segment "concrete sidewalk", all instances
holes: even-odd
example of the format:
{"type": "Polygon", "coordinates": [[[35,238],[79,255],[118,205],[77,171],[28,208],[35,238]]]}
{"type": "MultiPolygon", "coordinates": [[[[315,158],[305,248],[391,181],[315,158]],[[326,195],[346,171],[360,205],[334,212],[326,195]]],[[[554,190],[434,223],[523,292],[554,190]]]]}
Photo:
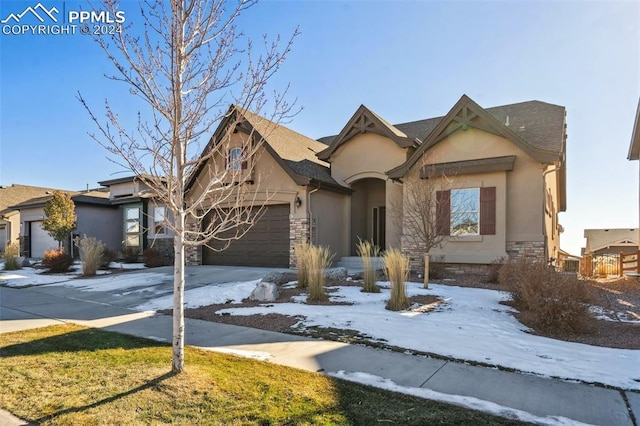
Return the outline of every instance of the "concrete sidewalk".
{"type": "MultiPolygon", "coordinates": [[[[275,363],[317,372],[363,372],[389,379],[399,386],[428,389],[446,394],[472,397],[529,413],[541,417],[562,417],[590,424],[613,426],[618,425],[634,425],[631,414],[640,419],[640,393],[615,390],[515,373],[335,342],[319,340],[237,326],[186,319],[186,344],[200,347],[249,352],[253,355],[260,355],[275,363]]],[[[141,313],[122,307],[51,295],[46,297],[34,290],[1,288],[0,293],[0,333],[64,322],[70,322],[148,338],[171,342],[172,317],[150,313],[141,313]]],[[[0,424],[19,424],[3,418],[0,414],[0,424]]]]}

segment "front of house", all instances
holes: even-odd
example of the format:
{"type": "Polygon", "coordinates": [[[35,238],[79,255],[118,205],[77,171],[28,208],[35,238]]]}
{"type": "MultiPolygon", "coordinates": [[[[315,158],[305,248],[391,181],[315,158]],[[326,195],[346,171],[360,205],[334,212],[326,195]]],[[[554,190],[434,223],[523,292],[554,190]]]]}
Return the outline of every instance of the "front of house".
{"type": "MultiPolygon", "coordinates": [[[[315,140],[251,114],[232,108],[230,114],[244,114],[245,122],[233,132],[238,144],[251,135],[263,142],[249,169],[261,182],[259,192],[272,195],[263,199],[269,207],[264,217],[240,241],[232,243],[227,251],[219,253],[205,248],[190,251],[189,262],[193,264],[220,264],[290,266],[294,265],[296,244],[307,241],[327,246],[338,258],[355,255],[358,239],[366,239],[383,249],[398,247],[410,256],[413,268],[419,268],[425,248],[406,230],[403,206],[408,204],[406,182],[427,179],[439,180],[438,202],[447,216],[438,227],[445,239],[430,252],[440,260],[465,270],[485,266],[498,259],[530,257],[544,261],[558,257],[560,229],[558,214],[566,209],[566,131],[564,107],[535,101],[484,109],[464,95],[445,116],[393,126],[364,106],[360,107],[337,135],[315,140]],[[273,130],[260,133],[268,123],[273,130]]],[[[206,167],[196,173],[191,183],[196,188],[205,184],[209,176],[206,167]]],[[[192,190],[191,197],[197,197],[197,190],[192,190]]]]}

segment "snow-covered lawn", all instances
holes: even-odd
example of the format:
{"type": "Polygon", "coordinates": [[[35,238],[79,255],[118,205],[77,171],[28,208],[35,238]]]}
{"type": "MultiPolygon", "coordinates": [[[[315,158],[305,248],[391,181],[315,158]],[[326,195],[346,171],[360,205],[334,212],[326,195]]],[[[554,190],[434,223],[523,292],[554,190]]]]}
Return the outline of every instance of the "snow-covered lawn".
{"type": "MultiPolygon", "coordinates": [[[[640,389],[640,350],[613,349],[561,341],[530,334],[511,314],[512,308],[499,303],[507,298],[507,294],[499,291],[432,284],[427,291],[419,283],[406,283],[409,296],[426,294],[438,296],[446,301],[431,312],[391,312],[384,308],[389,295],[389,283],[379,282],[384,289],[378,294],[360,292],[360,287],[350,286],[335,287],[330,300],[348,302],[353,305],[306,305],[303,298],[290,303],[270,303],[255,307],[221,309],[218,314],[247,315],[276,313],[307,318],[297,325],[304,327],[327,327],[353,330],[393,346],[509,368],[544,376],[600,383],[627,389],[640,389]]],[[[242,282],[203,287],[185,292],[185,303],[189,308],[240,300],[248,296],[256,282],[242,282]]],[[[171,298],[163,296],[137,308],[142,310],[171,308],[171,298]]]]}
{"type": "MultiPolygon", "coordinates": [[[[4,264],[0,261],[0,285],[4,285],[10,287],[21,287],[65,283],[72,281],[78,281],[78,276],[82,275],[82,262],[73,262],[72,270],[66,273],[52,274],[44,273],[44,270],[32,267],[24,267],[18,270],[12,271],[3,271],[4,264]]],[[[117,262],[111,262],[109,267],[113,269],[132,270],[138,270],[147,268],[141,263],[126,264],[117,262]]],[[[108,275],[112,272],[108,270],[98,270],[95,275],[108,275]]],[[[130,283],[125,285],[131,285],[129,278],[124,278],[123,281],[130,283]]]]}
{"type": "MultiPolygon", "coordinates": [[[[231,307],[217,312],[233,315],[257,315],[275,313],[306,318],[299,323],[299,327],[327,327],[352,330],[384,343],[414,351],[426,352],[459,359],[510,368],[538,375],[605,384],[625,389],[640,390],[640,350],[613,349],[561,341],[530,334],[511,314],[512,308],[499,303],[508,295],[499,291],[432,284],[429,289],[423,289],[420,283],[407,283],[408,295],[435,295],[446,301],[430,312],[391,312],[384,308],[389,295],[389,283],[381,282],[382,292],[377,294],[363,293],[355,286],[341,286],[332,288],[331,300],[352,303],[348,305],[308,305],[302,296],[289,303],[269,303],[254,307],[231,307]]],[[[54,284],[77,288],[82,291],[111,291],[118,295],[145,293],[147,302],[136,308],[142,311],[171,309],[173,298],[157,288],[159,284],[171,281],[171,274],[151,271],[133,274],[125,273],[85,279],[72,275],[42,275],[32,268],[25,268],[17,271],[0,271],[0,284],[14,286],[54,284]]],[[[216,284],[190,289],[185,292],[185,306],[191,308],[229,302],[238,302],[249,296],[257,281],[216,284]]]]}

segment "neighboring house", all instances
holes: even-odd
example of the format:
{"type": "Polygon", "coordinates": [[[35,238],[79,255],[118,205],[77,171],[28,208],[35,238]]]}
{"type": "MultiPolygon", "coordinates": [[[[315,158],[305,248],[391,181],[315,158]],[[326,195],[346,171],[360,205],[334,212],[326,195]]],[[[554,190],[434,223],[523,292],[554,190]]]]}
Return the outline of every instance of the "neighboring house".
{"type": "MultiPolygon", "coordinates": [[[[633,128],[632,133],[628,155],[628,160],[640,160],[640,98],[639,100],[635,120],[633,128]]],[[[640,242],[640,226],[638,227],[639,233],[637,238],[640,242]]],[[[639,226],[640,224],[640,217],[639,219],[639,226]]],[[[640,249],[640,245],[638,248],[640,249]]],[[[640,195],[639,200],[640,202],[640,195]]]]}
{"type": "Polygon", "coordinates": [[[604,276],[611,275],[617,276],[621,275],[620,264],[620,254],[630,255],[638,253],[638,230],[634,228],[626,228],[622,229],[586,229],[583,234],[586,239],[586,245],[582,250],[583,260],[582,273],[587,276],[596,275],[604,276]]]}
{"type": "Polygon", "coordinates": [[[637,252],[638,248],[638,230],[634,228],[625,228],[621,229],[587,229],[583,232],[586,239],[586,244],[583,250],[583,255],[593,255],[616,254],[623,253],[627,254],[637,252]]]}
{"type": "Polygon", "coordinates": [[[55,189],[49,188],[14,184],[10,186],[0,186],[0,250],[4,250],[7,244],[19,244],[21,228],[20,212],[17,210],[10,207],[34,198],[45,196],[51,194],[55,189]]]}
{"type": "MultiPolygon", "coordinates": [[[[232,243],[227,251],[215,254],[206,248],[189,250],[189,263],[287,266],[295,263],[294,248],[297,243],[307,241],[328,246],[337,258],[355,255],[358,238],[370,240],[381,248],[399,247],[411,257],[413,267],[418,267],[425,251],[411,235],[405,235],[396,218],[402,218],[403,184],[407,179],[444,179],[448,187],[439,192],[440,232],[446,234],[445,245],[430,252],[445,262],[473,269],[504,257],[518,258],[531,257],[544,261],[558,257],[560,230],[558,213],[566,210],[566,130],[565,107],[534,101],[484,109],[464,95],[444,117],[393,125],[361,105],[337,135],[314,140],[260,117],[233,107],[215,132],[226,130],[231,117],[243,116],[244,122],[237,126],[232,136],[239,144],[250,135],[257,141],[264,140],[252,172],[263,177],[259,190],[276,192],[264,217],[242,240],[232,243]],[[465,226],[461,226],[456,205],[463,196],[469,202],[465,212],[465,226]]],[[[192,198],[207,177],[206,169],[222,159],[211,159],[190,180],[192,198]]]]}
{"type": "Polygon", "coordinates": [[[116,251],[124,250],[132,250],[140,254],[148,247],[154,247],[169,259],[173,259],[173,232],[165,226],[165,219],[168,214],[167,209],[164,205],[157,203],[146,185],[133,176],[97,182],[101,185],[109,189],[108,202],[117,209],[117,215],[120,223],[114,228],[113,235],[118,242],[115,248],[116,251]]]}
{"type": "MultiPolygon", "coordinates": [[[[117,207],[110,204],[107,191],[95,191],[74,192],[64,191],[70,194],[75,206],[75,212],[77,220],[76,228],[68,241],[62,242],[67,250],[73,246],[71,239],[76,236],[90,236],[101,240],[106,247],[112,250],[119,250],[121,246],[120,235],[119,231],[121,222],[117,207]]],[[[20,238],[21,254],[26,257],[37,258],[42,258],[46,250],[58,247],[58,243],[42,227],[42,223],[45,217],[44,212],[45,203],[52,197],[51,193],[47,195],[30,199],[9,207],[20,212],[20,238]]]]}

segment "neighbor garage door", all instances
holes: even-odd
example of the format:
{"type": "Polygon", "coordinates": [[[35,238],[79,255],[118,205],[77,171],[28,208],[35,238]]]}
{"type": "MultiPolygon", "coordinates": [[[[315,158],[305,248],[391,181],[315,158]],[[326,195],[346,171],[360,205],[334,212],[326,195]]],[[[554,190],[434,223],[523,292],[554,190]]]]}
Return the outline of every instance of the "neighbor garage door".
{"type": "Polygon", "coordinates": [[[210,265],[255,266],[289,267],[289,204],[269,206],[258,222],[239,240],[231,242],[230,246],[222,252],[217,252],[207,247],[203,247],[203,264],[210,265]]]}
{"type": "Polygon", "coordinates": [[[51,237],[42,227],[42,221],[36,221],[31,223],[30,230],[31,239],[30,237],[31,245],[31,257],[38,258],[44,258],[44,252],[53,248],[56,249],[58,246],[58,242],[51,237]]]}

